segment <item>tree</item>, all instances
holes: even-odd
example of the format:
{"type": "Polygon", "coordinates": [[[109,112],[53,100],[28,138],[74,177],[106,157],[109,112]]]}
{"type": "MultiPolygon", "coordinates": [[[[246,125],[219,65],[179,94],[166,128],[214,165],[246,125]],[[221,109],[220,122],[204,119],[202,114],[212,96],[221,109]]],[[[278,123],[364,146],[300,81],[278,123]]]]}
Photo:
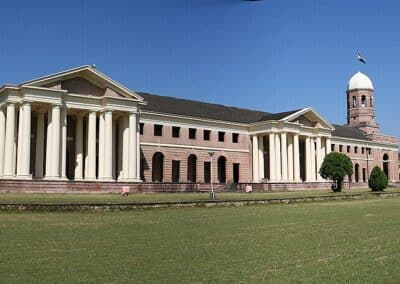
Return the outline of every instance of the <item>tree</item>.
{"type": "Polygon", "coordinates": [[[369,188],[373,191],[383,191],[388,185],[388,180],[386,174],[377,166],[375,166],[372,171],[370,175],[370,177],[368,181],[369,188]]]}
{"type": "Polygon", "coordinates": [[[344,154],[335,152],[332,152],[326,155],[319,171],[321,176],[326,179],[330,179],[334,181],[336,185],[333,189],[335,191],[341,191],[343,183],[344,177],[347,175],[352,175],[353,169],[352,163],[349,157],[344,154]]]}

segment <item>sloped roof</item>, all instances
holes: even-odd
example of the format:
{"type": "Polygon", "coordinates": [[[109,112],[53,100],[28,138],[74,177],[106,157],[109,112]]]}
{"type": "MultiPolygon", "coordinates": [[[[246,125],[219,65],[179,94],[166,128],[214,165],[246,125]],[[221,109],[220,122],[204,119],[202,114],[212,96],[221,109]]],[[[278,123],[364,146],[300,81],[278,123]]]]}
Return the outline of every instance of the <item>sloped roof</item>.
{"type": "Polygon", "coordinates": [[[143,109],[145,111],[149,111],[170,114],[181,115],[193,117],[218,120],[242,123],[251,123],[263,120],[263,119],[274,114],[252,110],[209,103],[171,97],[155,95],[153,94],[138,92],[139,95],[145,99],[148,103],[143,109]]]}
{"type": "Polygon", "coordinates": [[[348,126],[338,125],[334,124],[335,129],[332,133],[332,136],[350,138],[362,140],[371,140],[366,136],[365,132],[357,128],[348,126]]]}
{"type": "Polygon", "coordinates": [[[277,120],[280,120],[287,117],[288,116],[297,112],[303,109],[298,109],[296,110],[289,111],[283,112],[275,113],[267,115],[261,118],[259,121],[277,120]]]}

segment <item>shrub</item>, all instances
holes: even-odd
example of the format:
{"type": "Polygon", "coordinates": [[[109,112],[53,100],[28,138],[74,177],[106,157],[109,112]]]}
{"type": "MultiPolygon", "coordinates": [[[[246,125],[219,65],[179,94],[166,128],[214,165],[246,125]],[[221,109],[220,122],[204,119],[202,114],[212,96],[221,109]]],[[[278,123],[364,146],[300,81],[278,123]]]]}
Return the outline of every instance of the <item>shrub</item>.
{"type": "Polygon", "coordinates": [[[388,180],[385,173],[377,166],[375,166],[372,171],[368,182],[369,188],[373,191],[383,191],[388,185],[388,180]]]}

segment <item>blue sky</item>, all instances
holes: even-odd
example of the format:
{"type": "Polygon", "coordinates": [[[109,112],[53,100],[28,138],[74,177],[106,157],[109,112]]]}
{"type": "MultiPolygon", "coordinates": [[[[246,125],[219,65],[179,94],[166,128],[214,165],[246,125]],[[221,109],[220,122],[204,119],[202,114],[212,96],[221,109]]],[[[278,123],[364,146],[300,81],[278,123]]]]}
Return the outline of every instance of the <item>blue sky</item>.
{"type": "Polygon", "coordinates": [[[400,136],[400,125],[397,121],[398,111],[399,56],[400,36],[398,29],[400,25],[400,5],[399,1],[313,0],[269,0],[250,2],[238,0],[206,0],[76,1],[39,1],[2,0],[0,23],[0,83],[18,83],[43,75],[86,64],[96,64],[98,69],[133,90],[218,103],[272,112],[278,112],[310,106],[331,122],[342,124],[346,121],[345,91],[348,79],[357,71],[362,71],[372,78],[375,88],[376,115],[383,133],[400,136]],[[367,65],[361,65],[355,59],[355,50],[359,51],[367,58],[367,65]]]}

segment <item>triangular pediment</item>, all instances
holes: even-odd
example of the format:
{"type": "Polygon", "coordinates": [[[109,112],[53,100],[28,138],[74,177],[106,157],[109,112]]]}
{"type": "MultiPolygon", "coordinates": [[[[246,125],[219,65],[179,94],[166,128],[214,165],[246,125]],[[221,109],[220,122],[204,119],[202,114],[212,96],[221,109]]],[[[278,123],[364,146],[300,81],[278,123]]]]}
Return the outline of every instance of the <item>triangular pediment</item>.
{"type": "Polygon", "coordinates": [[[64,90],[69,93],[87,96],[104,97],[111,97],[131,99],[143,102],[143,98],[139,95],[118,83],[105,75],[92,66],[85,66],[73,69],[50,75],[29,81],[22,84],[22,85],[27,86],[39,87],[58,90],[64,90]]]}
{"type": "Polygon", "coordinates": [[[280,121],[295,123],[309,127],[320,128],[327,128],[333,130],[334,128],[329,122],[321,117],[314,109],[310,108],[305,108],[282,119],[280,121]]]}

